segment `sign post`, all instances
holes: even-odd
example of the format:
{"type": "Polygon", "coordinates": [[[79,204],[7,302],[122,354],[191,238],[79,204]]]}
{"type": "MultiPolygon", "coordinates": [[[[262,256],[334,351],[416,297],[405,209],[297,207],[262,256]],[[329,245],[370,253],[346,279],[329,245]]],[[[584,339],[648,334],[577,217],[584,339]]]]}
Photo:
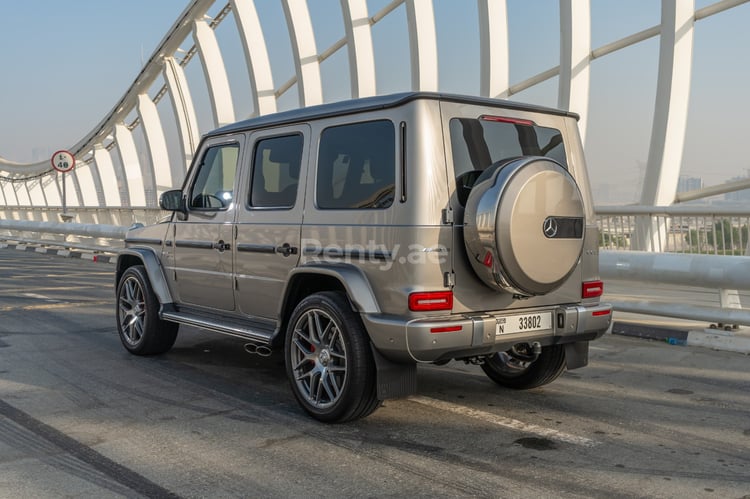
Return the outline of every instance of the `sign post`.
{"type": "Polygon", "coordinates": [[[65,173],[71,171],[75,165],[75,158],[73,154],[66,150],[59,150],[53,154],[51,161],[52,167],[62,175],[62,214],[61,216],[65,221],[67,217],[66,211],[66,190],[65,173]]]}

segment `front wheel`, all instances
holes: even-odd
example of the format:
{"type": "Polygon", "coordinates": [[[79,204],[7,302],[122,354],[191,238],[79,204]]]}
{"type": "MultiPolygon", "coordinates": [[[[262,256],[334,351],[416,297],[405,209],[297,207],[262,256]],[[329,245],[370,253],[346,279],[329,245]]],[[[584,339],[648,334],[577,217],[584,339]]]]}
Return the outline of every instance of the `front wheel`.
{"type": "Polygon", "coordinates": [[[532,362],[520,360],[506,352],[499,352],[486,358],[481,367],[487,376],[501,386],[514,389],[532,389],[550,383],[562,374],[566,366],[565,345],[552,345],[543,348],[537,359],[532,362]]]}
{"type": "Polygon", "coordinates": [[[342,293],[334,292],[321,292],[308,296],[297,305],[289,321],[285,342],[286,371],[295,397],[304,410],[319,421],[333,423],[343,422],[365,417],[374,411],[380,404],[376,392],[376,371],[367,335],[361,322],[342,293]]]}
{"type": "Polygon", "coordinates": [[[117,286],[117,328],[122,343],[129,352],[138,355],[151,355],[164,353],[172,347],[176,339],[179,325],[175,323],[161,320],[158,315],[159,303],[152,288],[144,267],[140,264],[129,268],[124,272],[117,286]]]}

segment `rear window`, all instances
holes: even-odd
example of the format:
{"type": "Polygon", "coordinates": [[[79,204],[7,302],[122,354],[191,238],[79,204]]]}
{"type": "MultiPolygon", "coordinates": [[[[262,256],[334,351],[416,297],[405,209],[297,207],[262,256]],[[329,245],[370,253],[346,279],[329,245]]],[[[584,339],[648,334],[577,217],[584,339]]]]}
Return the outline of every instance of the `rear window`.
{"type": "Polygon", "coordinates": [[[538,126],[530,121],[509,119],[498,117],[483,116],[479,118],[453,118],[450,122],[450,138],[452,147],[453,161],[460,203],[464,206],[466,199],[462,193],[468,192],[483,170],[495,163],[524,156],[544,156],[555,160],[567,169],[567,160],[561,132],[557,129],[538,126]]]}
{"type": "Polygon", "coordinates": [[[330,127],[323,131],[320,139],[316,196],[318,209],[384,209],[392,206],[395,189],[395,128],[391,121],[381,120],[330,127]]]}

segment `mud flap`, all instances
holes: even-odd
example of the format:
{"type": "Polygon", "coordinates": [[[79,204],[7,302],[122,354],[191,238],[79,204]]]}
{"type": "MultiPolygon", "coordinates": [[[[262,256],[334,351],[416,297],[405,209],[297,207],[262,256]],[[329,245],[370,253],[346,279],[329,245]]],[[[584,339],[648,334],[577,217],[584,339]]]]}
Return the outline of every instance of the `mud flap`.
{"type": "Polygon", "coordinates": [[[371,348],[375,362],[377,371],[377,398],[381,400],[399,398],[403,398],[415,394],[417,389],[417,368],[416,363],[395,363],[383,357],[371,342],[371,348]]]}
{"type": "Polygon", "coordinates": [[[569,343],[565,345],[565,350],[567,369],[570,370],[586,366],[588,363],[589,341],[578,341],[580,342],[569,343]]]}

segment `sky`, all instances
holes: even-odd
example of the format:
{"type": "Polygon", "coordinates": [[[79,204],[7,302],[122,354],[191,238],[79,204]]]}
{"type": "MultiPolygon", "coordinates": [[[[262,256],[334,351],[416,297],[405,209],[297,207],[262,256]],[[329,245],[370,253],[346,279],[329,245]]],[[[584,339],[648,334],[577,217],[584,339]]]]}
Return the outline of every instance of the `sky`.
{"type": "MultiPolygon", "coordinates": [[[[70,0],[0,0],[4,14],[0,42],[0,157],[23,163],[44,160],[55,150],[72,146],[90,131],[119,100],[176,19],[187,6],[189,0],[70,0]]],[[[744,149],[746,127],[742,118],[750,114],[750,100],[746,91],[750,73],[746,52],[750,44],[750,3],[696,23],[691,97],[682,174],[703,178],[706,185],[714,185],[747,173],[750,163],[744,149]]],[[[587,161],[597,203],[623,204],[637,201],[647,158],[655,96],[659,45],[656,37],[592,62],[589,124],[587,131],[587,161]]],[[[439,59],[439,90],[472,94],[479,93],[479,63],[476,1],[469,0],[434,0],[439,59]]],[[[559,64],[559,0],[508,0],[511,84],[516,83],[559,64]]],[[[410,83],[405,7],[401,6],[373,28],[378,94],[409,89],[410,83]]],[[[660,0],[592,0],[592,47],[598,47],[660,23],[660,0]]],[[[256,1],[267,42],[277,89],[294,74],[290,45],[280,1],[256,1]]],[[[234,21],[228,18],[216,31],[227,66],[237,117],[242,119],[252,113],[249,82],[234,21]]],[[[308,0],[319,53],[344,36],[339,0],[308,0]]],[[[325,102],[349,97],[346,50],[342,50],[321,65],[325,102]]],[[[197,60],[185,68],[196,107],[202,134],[212,128],[206,85],[197,60]]],[[[557,77],[511,98],[515,100],[553,106],[557,105],[557,77]]],[[[278,100],[281,110],[297,106],[296,87],[278,100]]],[[[370,16],[388,4],[391,0],[368,0],[370,16]]],[[[168,98],[158,105],[166,128],[173,126],[163,117],[169,114],[168,98]]],[[[225,3],[219,1],[208,13],[213,16],[225,3]]],[[[696,8],[712,4],[712,0],[696,0],[696,8]]],[[[169,155],[179,154],[173,147],[169,155]]]]}

